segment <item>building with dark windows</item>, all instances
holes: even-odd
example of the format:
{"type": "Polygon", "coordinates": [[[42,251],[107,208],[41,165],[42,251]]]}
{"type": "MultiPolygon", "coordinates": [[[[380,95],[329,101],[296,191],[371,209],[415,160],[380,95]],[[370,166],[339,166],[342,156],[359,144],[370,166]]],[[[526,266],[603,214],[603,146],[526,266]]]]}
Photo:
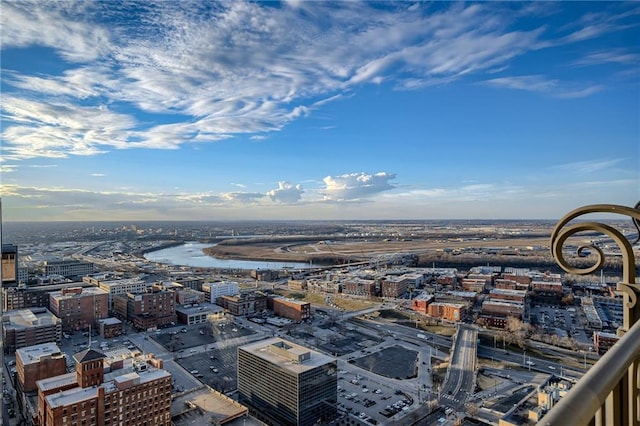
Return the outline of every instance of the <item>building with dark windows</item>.
{"type": "Polygon", "coordinates": [[[328,356],[280,338],[272,338],[243,346],[238,348],[238,386],[239,402],[249,406],[254,412],[255,416],[270,424],[277,424],[285,426],[308,426],[323,423],[335,417],[337,413],[337,360],[328,356]]]}

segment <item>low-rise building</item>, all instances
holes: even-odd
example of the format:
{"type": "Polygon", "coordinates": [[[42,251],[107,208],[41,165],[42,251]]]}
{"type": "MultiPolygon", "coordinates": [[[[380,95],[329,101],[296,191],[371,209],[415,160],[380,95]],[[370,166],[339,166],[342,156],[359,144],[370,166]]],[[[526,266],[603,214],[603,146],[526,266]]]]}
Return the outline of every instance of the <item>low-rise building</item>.
{"type": "Polygon", "coordinates": [[[117,316],[131,322],[136,329],[141,330],[166,326],[176,322],[177,318],[175,308],[175,297],[173,292],[167,291],[157,287],[150,287],[145,292],[137,293],[128,293],[125,295],[118,295],[114,297],[114,310],[117,316]]]}
{"type": "Polygon", "coordinates": [[[434,295],[426,293],[422,293],[417,296],[411,301],[411,308],[412,310],[423,314],[427,314],[429,305],[434,299],[434,295]]]}
{"type": "Polygon", "coordinates": [[[103,319],[99,320],[99,331],[100,335],[104,338],[113,338],[122,335],[123,331],[123,324],[121,320],[113,317],[103,319]]]}
{"type": "Polygon", "coordinates": [[[20,391],[25,392],[32,392],[37,390],[36,382],[39,380],[59,375],[66,374],[66,356],[61,351],[56,343],[45,343],[17,349],[16,352],[16,370],[17,386],[20,391]]]}
{"type": "MultiPolygon", "coordinates": [[[[174,289],[175,299],[177,305],[182,305],[198,303],[205,303],[205,293],[201,291],[194,290],[190,288],[180,288],[178,289],[174,289]]],[[[206,301],[210,303],[210,297],[206,301]]]]}
{"type": "Polygon", "coordinates": [[[94,264],[91,262],[81,261],[73,259],[68,259],[64,260],[44,260],[44,276],[55,275],[60,275],[69,278],[77,278],[92,274],[94,271],[94,264]]]}
{"type": "Polygon", "coordinates": [[[171,426],[171,402],[172,378],[171,374],[162,369],[162,360],[151,359],[134,363],[132,371],[118,370],[108,376],[104,367],[105,354],[93,349],[88,349],[75,355],[76,372],[38,381],[38,426],[55,426],[67,424],[109,426],[121,425],[134,426],[146,426],[150,425],[171,426]]]}
{"type": "Polygon", "coordinates": [[[97,321],[108,317],[109,309],[109,295],[106,291],[93,287],[73,287],[50,293],[50,303],[49,307],[52,313],[61,319],[64,331],[70,331],[85,330],[91,327],[97,327],[97,321]]]}
{"type": "Polygon", "coordinates": [[[234,296],[240,294],[238,283],[233,281],[222,281],[218,282],[206,283],[202,285],[202,290],[205,295],[205,301],[211,303],[215,303],[219,297],[226,296],[234,296]]]}
{"type": "Polygon", "coordinates": [[[17,310],[8,312],[3,315],[2,320],[3,343],[5,352],[10,353],[20,348],[53,342],[60,343],[62,339],[62,321],[45,308],[30,308],[32,309],[17,310]]]}
{"type": "Polygon", "coordinates": [[[613,333],[604,332],[600,331],[595,331],[593,334],[593,338],[594,346],[599,355],[603,355],[621,338],[613,333]]]}
{"type": "Polygon", "coordinates": [[[461,320],[465,312],[466,306],[463,304],[447,303],[437,302],[433,302],[428,305],[427,311],[427,315],[436,318],[442,319],[448,321],[457,322],[461,320]]]}
{"type": "Polygon", "coordinates": [[[110,312],[114,310],[114,297],[120,295],[125,295],[128,293],[143,293],[150,285],[138,277],[130,278],[123,278],[113,279],[114,277],[108,274],[95,274],[93,275],[83,277],[83,281],[93,284],[102,290],[108,293],[109,307],[110,312]]]}
{"type": "Polygon", "coordinates": [[[372,279],[368,279],[353,277],[347,277],[342,283],[342,293],[355,296],[372,297],[377,296],[377,286],[376,281],[372,279]]]}
{"type": "Polygon", "coordinates": [[[293,320],[298,323],[307,320],[311,318],[311,303],[276,297],[270,299],[272,306],[275,315],[293,320]]]}
{"type": "Polygon", "coordinates": [[[221,296],[216,299],[216,304],[224,308],[224,310],[235,316],[255,315],[267,310],[267,297],[264,293],[258,292],[254,292],[250,293],[244,293],[234,296],[221,296]]]}
{"type": "Polygon", "coordinates": [[[217,321],[224,318],[224,309],[218,305],[208,304],[187,304],[185,305],[178,305],[176,308],[176,313],[178,322],[189,325],[205,323],[209,321],[217,321]]]}

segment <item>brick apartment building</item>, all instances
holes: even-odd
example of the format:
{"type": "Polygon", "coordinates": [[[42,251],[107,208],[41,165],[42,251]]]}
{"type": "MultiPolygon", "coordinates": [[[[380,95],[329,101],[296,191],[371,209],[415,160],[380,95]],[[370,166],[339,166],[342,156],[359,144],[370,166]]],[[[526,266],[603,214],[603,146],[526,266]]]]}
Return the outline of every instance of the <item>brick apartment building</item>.
{"type": "Polygon", "coordinates": [[[342,293],[350,295],[368,297],[373,297],[377,296],[377,286],[375,280],[369,280],[358,278],[349,278],[342,283],[342,293]]]}
{"type": "Polygon", "coordinates": [[[410,282],[411,281],[403,277],[385,277],[381,282],[381,293],[382,297],[387,298],[396,298],[406,293],[409,287],[410,282]]]}
{"type": "Polygon", "coordinates": [[[24,392],[32,392],[37,390],[36,382],[39,380],[59,375],[66,374],[66,358],[56,343],[45,343],[21,348],[16,350],[16,364],[17,390],[24,392]]]}
{"type": "Polygon", "coordinates": [[[422,293],[415,297],[411,302],[411,309],[416,312],[422,313],[423,314],[427,314],[429,304],[433,302],[434,296],[426,293],[422,293]]]}
{"type": "Polygon", "coordinates": [[[485,300],[482,305],[480,317],[484,319],[490,326],[503,328],[506,324],[508,317],[514,317],[521,320],[523,317],[525,306],[520,303],[507,301],[489,300],[485,300]]]}
{"type": "Polygon", "coordinates": [[[132,371],[112,371],[109,378],[105,377],[104,361],[105,355],[93,349],[88,349],[75,355],[76,372],[37,381],[38,393],[38,426],[79,425],[113,426],[117,425],[138,426],[171,426],[172,375],[163,369],[162,360],[152,359],[134,363],[132,371]]]}
{"type": "Polygon", "coordinates": [[[216,299],[216,304],[222,307],[229,313],[235,316],[253,315],[261,313],[267,309],[268,299],[266,295],[260,292],[254,292],[252,293],[245,293],[234,296],[221,296],[216,299]]]}
{"type": "Polygon", "coordinates": [[[526,291],[511,289],[503,289],[498,288],[492,289],[489,293],[489,298],[494,300],[498,300],[513,301],[520,303],[525,303],[527,299],[527,293],[526,291]]]}
{"type": "Polygon", "coordinates": [[[303,302],[276,297],[269,300],[275,315],[293,320],[298,323],[311,318],[311,304],[307,302],[303,302]]]}
{"type": "Polygon", "coordinates": [[[617,334],[600,331],[595,331],[593,334],[594,347],[598,354],[603,355],[608,351],[610,347],[614,345],[620,338],[617,334]]]}
{"type": "Polygon", "coordinates": [[[479,293],[483,293],[488,287],[487,280],[483,278],[465,278],[460,281],[461,288],[465,291],[467,291],[479,293]]]}
{"type": "Polygon", "coordinates": [[[173,292],[168,291],[153,287],[144,292],[138,293],[130,293],[114,296],[114,309],[116,316],[132,323],[135,328],[139,330],[166,326],[177,321],[176,310],[175,296],[173,292]]]}
{"type": "Polygon", "coordinates": [[[89,328],[98,326],[98,320],[109,317],[109,296],[107,292],[98,288],[92,287],[83,288],[81,287],[73,287],[50,293],[50,303],[49,308],[51,312],[62,320],[62,325],[63,331],[70,331],[85,330],[89,328]]]}
{"type": "Polygon", "coordinates": [[[64,283],[48,285],[21,286],[19,287],[3,286],[2,290],[3,308],[5,312],[10,310],[31,308],[36,307],[43,307],[48,309],[50,304],[50,293],[64,289],[76,287],[94,287],[91,284],[82,282],[73,282],[71,283],[64,283]]]}
{"type": "Polygon", "coordinates": [[[457,322],[461,320],[465,312],[466,307],[464,304],[460,304],[440,302],[433,302],[428,305],[427,310],[427,314],[431,317],[442,319],[448,321],[457,322]]]}

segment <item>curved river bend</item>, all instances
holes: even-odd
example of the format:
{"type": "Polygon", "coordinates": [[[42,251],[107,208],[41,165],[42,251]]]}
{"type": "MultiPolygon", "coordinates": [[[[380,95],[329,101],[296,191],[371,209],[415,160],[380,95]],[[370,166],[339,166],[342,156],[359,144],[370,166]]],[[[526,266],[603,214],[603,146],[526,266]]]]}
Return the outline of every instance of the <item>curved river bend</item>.
{"type": "Polygon", "coordinates": [[[246,260],[221,259],[205,255],[201,249],[214,245],[192,242],[182,245],[145,253],[144,257],[149,261],[173,265],[210,268],[245,269],[300,269],[309,268],[311,265],[299,262],[256,261],[246,260]]]}

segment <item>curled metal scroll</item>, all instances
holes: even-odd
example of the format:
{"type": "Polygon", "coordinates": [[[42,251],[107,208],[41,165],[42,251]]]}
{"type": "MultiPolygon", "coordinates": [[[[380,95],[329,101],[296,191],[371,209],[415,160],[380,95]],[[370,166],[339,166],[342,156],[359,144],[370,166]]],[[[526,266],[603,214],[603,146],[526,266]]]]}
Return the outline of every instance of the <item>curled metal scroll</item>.
{"type": "MultiPolygon", "coordinates": [[[[572,220],[584,215],[594,213],[608,213],[619,214],[630,217],[637,229],[640,222],[640,202],[634,208],[616,205],[602,204],[585,206],[574,210],[563,217],[556,225],[551,236],[551,251],[558,264],[567,272],[579,275],[586,275],[597,271],[604,266],[605,256],[602,250],[594,244],[580,246],[577,251],[578,256],[583,256],[587,248],[595,253],[595,260],[593,265],[586,267],[575,267],[570,265],[563,255],[562,248],[568,238],[580,232],[593,231],[606,235],[613,239],[620,249],[622,257],[622,282],[618,283],[618,289],[627,295],[625,302],[627,309],[633,309],[636,305],[640,292],[640,288],[635,282],[636,267],[632,244],[620,231],[607,224],[595,222],[581,222],[569,224],[572,220]]],[[[625,314],[625,324],[624,329],[628,329],[631,324],[640,318],[636,314],[631,315],[625,314]]]]}
{"type": "Polygon", "coordinates": [[[632,245],[622,233],[608,224],[593,222],[583,222],[567,225],[573,220],[581,216],[592,213],[611,213],[625,215],[636,221],[640,221],[640,209],[616,205],[600,204],[586,206],[573,210],[562,218],[556,225],[551,235],[551,252],[558,263],[566,272],[582,275],[590,274],[600,269],[604,264],[604,254],[600,248],[592,244],[579,246],[577,255],[583,255],[587,249],[594,251],[596,256],[595,264],[585,268],[572,267],[566,260],[562,252],[562,246],[568,238],[580,232],[593,231],[604,234],[612,238],[620,248],[623,260],[623,280],[627,283],[635,283],[635,262],[632,245]]]}

